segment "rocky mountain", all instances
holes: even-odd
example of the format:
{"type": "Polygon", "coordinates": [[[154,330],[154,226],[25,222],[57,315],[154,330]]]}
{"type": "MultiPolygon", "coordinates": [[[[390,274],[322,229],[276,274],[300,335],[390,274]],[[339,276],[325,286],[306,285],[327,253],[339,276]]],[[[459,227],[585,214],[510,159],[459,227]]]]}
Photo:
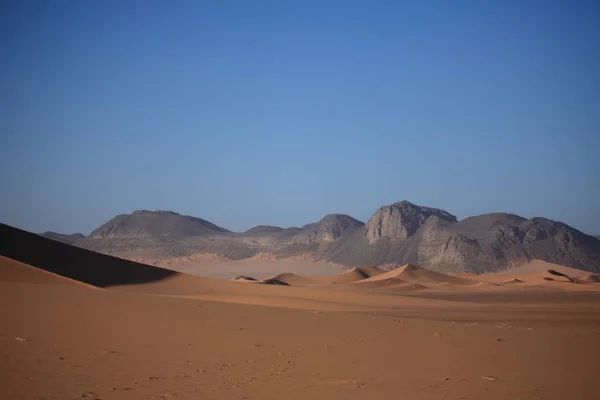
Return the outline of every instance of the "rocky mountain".
{"type": "Polygon", "coordinates": [[[466,218],[460,221],[445,211],[418,206],[404,201],[380,208],[368,221],[363,237],[356,235],[352,242],[334,257],[334,261],[346,264],[359,264],[363,263],[380,265],[414,263],[434,270],[449,271],[467,271],[477,273],[497,271],[513,267],[537,258],[551,262],[594,271],[600,271],[600,243],[592,237],[562,223],[542,218],[527,219],[513,214],[495,213],[466,218]]]}
{"type": "Polygon", "coordinates": [[[403,201],[391,205],[380,207],[370,219],[367,224],[365,230],[365,236],[371,245],[382,238],[388,238],[394,240],[404,240],[414,235],[418,228],[424,224],[427,219],[433,216],[445,221],[452,222],[456,222],[456,217],[448,212],[434,208],[424,207],[418,207],[407,201],[403,201]]]}
{"type": "MultiPolygon", "coordinates": [[[[407,201],[401,201],[378,209],[366,224],[347,215],[337,214],[327,215],[319,221],[299,228],[281,228],[270,226],[257,226],[243,233],[233,233],[202,219],[164,211],[137,211],[130,214],[119,215],[97,229],[87,238],[78,237],[72,244],[108,254],[128,257],[141,255],[159,258],[179,257],[195,253],[216,253],[231,259],[247,258],[262,252],[283,258],[301,255],[342,264],[347,266],[374,265],[390,267],[410,263],[441,271],[467,271],[477,273],[498,271],[524,264],[534,258],[600,273],[600,241],[565,224],[543,218],[524,218],[515,214],[498,213],[469,217],[459,221],[455,216],[443,210],[416,205],[407,201]]],[[[72,240],[57,234],[52,234],[55,240],[72,240]]]]}
{"type": "Polygon", "coordinates": [[[309,244],[314,243],[331,243],[336,241],[342,237],[351,234],[364,225],[364,223],[353,218],[347,215],[339,214],[329,214],[316,223],[308,224],[302,227],[299,232],[294,235],[293,240],[297,242],[309,244]]]}
{"type": "Polygon", "coordinates": [[[93,239],[110,238],[133,238],[131,237],[144,238],[161,236],[182,237],[195,236],[218,233],[225,233],[229,231],[205,220],[195,217],[183,215],[169,211],[155,211],[139,210],[129,214],[122,214],[115,217],[92,232],[88,237],[93,239]]]}

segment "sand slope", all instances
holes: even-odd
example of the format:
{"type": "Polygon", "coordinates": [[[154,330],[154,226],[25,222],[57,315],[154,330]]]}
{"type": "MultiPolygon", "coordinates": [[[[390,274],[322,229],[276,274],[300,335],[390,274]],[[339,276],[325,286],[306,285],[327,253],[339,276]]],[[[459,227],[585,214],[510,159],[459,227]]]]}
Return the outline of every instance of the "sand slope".
{"type": "Polygon", "coordinates": [[[555,264],[540,260],[532,260],[532,261],[522,266],[506,270],[496,274],[485,275],[487,276],[502,275],[519,276],[534,275],[532,274],[546,273],[550,269],[555,270],[573,277],[582,278],[584,279],[593,274],[592,273],[578,269],[568,267],[555,264]]]}
{"type": "Polygon", "coordinates": [[[292,273],[306,276],[333,275],[345,272],[345,268],[339,265],[327,262],[313,260],[301,257],[283,258],[260,254],[250,258],[238,260],[230,260],[214,254],[194,254],[190,256],[168,259],[158,259],[146,257],[133,260],[154,265],[180,272],[199,276],[223,279],[232,279],[240,275],[248,275],[258,279],[266,279],[282,272],[292,273]]]}
{"type": "Polygon", "coordinates": [[[574,285],[568,278],[552,274],[548,271],[556,271],[560,273],[565,274],[572,278],[578,283],[583,284],[595,283],[592,273],[569,267],[554,264],[539,260],[534,260],[525,265],[507,270],[500,273],[482,275],[480,278],[490,282],[501,283],[516,283],[526,285],[554,285],[562,283],[567,285],[555,286],[570,290],[585,290],[579,285],[574,285]]]}
{"type": "Polygon", "coordinates": [[[67,285],[80,284],[80,282],[69,279],[62,276],[47,272],[20,262],[1,256],[0,257],[0,282],[30,283],[35,284],[60,285],[67,285]]]}
{"type": "Polygon", "coordinates": [[[273,281],[283,282],[289,285],[310,285],[339,284],[356,282],[374,277],[386,272],[376,267],[355,267],[342,273],[333,275],[320,275],[302,276],[287,272],[276,275],[262,281],[267,283],[273,281]]]}
{"type": "Polygon", "coordinates": [[[387,315],[334,313],[321,314],[298,310],[208,302],[157,296],[140,296],[122,292],[85,290],[54,285],[0,283],[0,300],[2,305],[18,300],[18,307],[1,307],[0,356],[11,362],[0,364],[0,397],[10,399],[149,399],[156,398],[199,399],[248,399],[363,398],[396,399],[399,393],[409,398],[475,398],[498,399],[511,398],[594,399],[599,393],[593,382],[598,356],[597,330],[581,327],[582,319],[566,312],[551,314],[542,322],[528,321],[517,310],[505,317],[522,320],[500,329],[477,313],[471,314],[480,324],[442,322],[429,319],[436,313],[454,318],[453,311],[441,309],[418,319],[391,314],[387,315]],[[576,336],[578,340],[565,340],[565,333],[576,336]],[[497,381],[485,381],[481,376],[497,377],[497,381]]]}
{"type": "MultiPolygon", "coordinates": [[[[359,399],[369,398],[394,399],[401,393],[408,398],[487,398],[595,399],[600,393],[594,379],[600,352],[598,341],[598,314],[578,314],[569,309],[549,311],[541,307],[533,313],[511,306],[511,311],[457,310],[449,302],[426,308],[415,314],[410,307],[385,314],[321,313],[275,307],[262,307],[162,296],[142,295],[112,290],[93,290],[77,285],[41,284],[48,277],[27,273],[29,277],[19,282],[0,280],[0,357],[11,361],[0,364],[0,397],[15,400],[37,398],[62,399],[275,399],[336,398],[359,399]]],[[[261,286],[229,282],[240,288],[261,286]]]]}
{"type": "Polygon", "coordinates": [[[465,285],[474,285],[478,283],[478,281],[432,271],[409,264],[407,264],[399,268],[369,278],[356,283],[361,284],[368,282],[374,282],[385,281],[389,279],[399,279],[405,282],[424,284],[442,284],[465,285]]]}
{"type": "Polygon", "coordinates": [[[5,229],[0,260],[0,353],[0,399],[214,399],[362,399],[433,398],[508,399],[595,399],[600,397],[600,387],[594,383],[600,360],[600,292],[539,291],[531,286],[528,298],[520,298],[509,291],[491,299],[476,291],[465,290],[465,298],[453,293],[453,300],[421,297],[422,290],[407,290],[422,284],[410,280],[457,287],[471,288],[470,279],[456,281],[410,265],[386,274],[370,269],[370,277],[351,282],[365,271],[351,271],[335,279],[349,279],[348,283],[334,284],[288,274],[278,276],[298,284],[290,286],[251,284],[189,276],[89,252],[5,229]],[[376,285],[391,281],[392,293],[372,293],[352,287],[376,285]],[[101,290],[62,277],[57,272],[101,285],[101,290]],[[7,253],[32,260],[45,270],[7,258],[7,253]]]}
{"type": "Polygon", "coordinates": [[[354,267],[347,271],[341,274],[316,277],[312,277],[324,282],[335,283],[349,283],[371,278],[379,275],[386,272],[376,267],[362,266],[358,267],[354,267]]]}

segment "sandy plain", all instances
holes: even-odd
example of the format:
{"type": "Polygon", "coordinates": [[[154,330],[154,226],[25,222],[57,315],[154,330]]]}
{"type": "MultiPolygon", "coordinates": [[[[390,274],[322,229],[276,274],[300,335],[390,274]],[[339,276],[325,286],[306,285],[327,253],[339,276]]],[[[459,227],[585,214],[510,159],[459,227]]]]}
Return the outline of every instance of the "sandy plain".
{"type": "Polygon", "coordinates": [[[441,274],[410,265],[388,272],[369,266],[305,276],[284,271],[271,277],[242,278],[237,280],[216,279],[181,273],[94,253],[16,230],[8,232],[0,261],[0,398],[9,399],[282,399],[599,399],[600,389],[596,379],[600,364],[600,287],[594,274],[537,261],[499,275],[441,274]],[[577,283],[547,271],[556,270],[576,279],[577,283]]]}

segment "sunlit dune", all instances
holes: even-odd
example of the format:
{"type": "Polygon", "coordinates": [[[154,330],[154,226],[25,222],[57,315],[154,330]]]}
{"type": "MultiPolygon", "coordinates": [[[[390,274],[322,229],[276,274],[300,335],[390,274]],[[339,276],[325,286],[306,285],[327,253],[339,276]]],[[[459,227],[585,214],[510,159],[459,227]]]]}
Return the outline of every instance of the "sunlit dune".
{"type": "MultiPolygon", "coordinates": [[[[259,281],[250,273],[227,280],[188,275],[87,251],[3,226],[0,265],[0,355],[6,361],[0,371],[2,399],[54,398],[59,399],[236,399],[375,398],[397,398],[399,393],[408,398],[503,398],[594,399],[600,396],[600,390],[594,382],[600,352],[600,284],[576,284],[546,271],[523,268],[519,278],[506,274],[490,276],[455,276],[409,265],[387,272],[374,267],[359,267],[335,274],[312,276],[283,272],[259,281]]],[[[597,283],[599,276],[579,273],[578,278],[597,283]]],[[[553,266],[554,270],[575,275],[572,271],[553,266]]]]}

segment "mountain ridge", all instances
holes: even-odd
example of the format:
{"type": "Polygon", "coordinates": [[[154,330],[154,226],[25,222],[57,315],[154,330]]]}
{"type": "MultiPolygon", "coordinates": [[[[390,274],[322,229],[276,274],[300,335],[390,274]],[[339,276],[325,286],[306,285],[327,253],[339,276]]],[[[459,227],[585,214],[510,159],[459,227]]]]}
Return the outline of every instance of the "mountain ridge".
{"type": "Polygon", "coordinates": [[[104,253],[125,257],[140,254],[165,258],[200,253],[214,253],[230,259],[244,259],[261,253],[281,257],[305,256],[318,260],[329,261],[351,267],[362,265],[393,265],[416,264],[440,272],[463,271],[477,273],[501,271],[537,259],[600,273],[600,241],[563,223],[540,217],[528,218],[506,213],[492,213],[458,219],[453,214],[441,209],[416,205],[406,200],[379,207],[366,223],[344,214],[328,214],[318,221],[301,227],[283,228],[261,224],[242,233],[234,233],[203,219],[162,210],[156,211],[138,210],[131,213],[118,215],[96,229],[87,237],[62,235],[51,232],[41,235],[104,253]]]}
{"type": "Polygon", "coordinates": [[[181,214],[171,211],[159,210],[155,211],[143,210],[137,210],[129,214],[121,214],[116,216],[90,233],[89,238],[113,238],[135,236],[154,236],[158,235],[177,236],[193,236],[208,233],[228,233],[229,231],[210,222],[200,218],[181,214]]]}

